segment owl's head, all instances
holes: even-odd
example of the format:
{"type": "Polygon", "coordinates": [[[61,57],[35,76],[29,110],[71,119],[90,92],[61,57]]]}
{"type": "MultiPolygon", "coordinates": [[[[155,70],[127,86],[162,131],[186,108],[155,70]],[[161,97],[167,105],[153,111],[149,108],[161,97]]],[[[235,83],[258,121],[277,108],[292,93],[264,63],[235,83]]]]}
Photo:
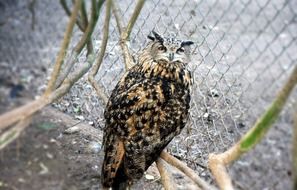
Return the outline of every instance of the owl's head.
{"type": "Polygon", "coordinates": [[[148,38],[152,41],[150,53],[152,58],[156,61],[165,61],[171,63],[178,63],[176,62],[184,63],[188,63],[190,60],[190,45],[194,44],[194,42],[190,41],[184,41],[180,40],[170,37],[163,37],[154,31],[152,31],[152,35],[148,35],[148,38]]]}

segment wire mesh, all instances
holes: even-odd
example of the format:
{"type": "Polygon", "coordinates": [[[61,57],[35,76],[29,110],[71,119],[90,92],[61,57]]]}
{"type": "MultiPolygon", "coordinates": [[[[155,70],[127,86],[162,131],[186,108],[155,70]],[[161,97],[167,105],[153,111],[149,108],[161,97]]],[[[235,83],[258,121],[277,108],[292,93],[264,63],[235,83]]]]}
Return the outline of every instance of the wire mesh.
{"type": "MultiPolygon", "coordinates": [[[[192,0],[188,1],[168,0],[154,0],[146,2],[132,32],[129,45],[133,53],[137,53],[147,42],[147,36],[153,28],[162,34],[167,35],[172,32],[176,34],[183,39],[190,39],[196,42],[193,52],[192,60],[189,67],[194,72],[195,82],[192,92],[191,117],[187,126],[179,136],[175,138],[169,146],[168,151],[180,158],[207,180],[213,181],[207,167],[207,157],[210,152],[223,152],[240,138],[253,124],[273,99],[278,90],[287,78],[293,67],[297,62],[297,45],[296,41],[297,33],[297,2],[292,0],[239,0],[235,1],[225,0],[192,0]]],[[[265,138],[257,147],[231,166],[230,170],[236,189],[291,189],[291,158],[290,153],[292,133],[292,105],[296,103],[296,91],[275,125],[265,138]]],[[[44,65],[54,62],[53,58],[56,54],[64,29],[67,18],[57,2],[37,1],[36,16],[40,20],[34,33],[27,34],[28,28],[19,34],[19,40],[6,38],[10,34],[0,35],[1,39],[13,42],[11,46],[5,47],[4,42],[0,42],[0,55],[3,59],[0,67],[5,68],[14,63],[24,63],[16,66],[15,73],[27,64],[44,65]],[[51,15],[50,19],[43,14],[51,15]],[[19,56],[15,59],[16,51],[19,56]],[[18,47],[21,43],[24,47],[18,47]]],[[[81,107],[81,115],[88,121],[96,121],[100,126],[104,125],[103,114],[104,106],[97,98],[95,93],[87,80],[83,79],[71,89],[70,93],[55,105],[61,109],[73,115],[77,114],[72,108],[81,107]]],[[[110,36],[104,61],[96,78],[109,95],[123,73],[124,69],[123,60],[118,42],[119,36],[114,19],[111,19],[110,36]]],[[[123,20],[127,21],[135,6],[135,1],[118,1],[121,7],[123,20]]],[[[93,38],[96,51],[100,47],[102,36],[103,10],[93,38]]],[[[18,2],[20,10],[27,4],[18,2]]],[[[37,90],[42,91],[43,82],[39,82],[37,86],[42,86],[37,90]]],[[[31,73],[25,73],[21,76],[36,76],[31,73]]],[[[77,37],[81,33],[77,29],[74,33],[77,37]]],[[[31,84],[30,79],[27,83],[29,89],[31,84]]],[[[17,29],[21,23],[15,23],[17,29]]],[[[12,28],[3,28],[8,32],[12,28]]],[[[79,61],[83,63],[85,61],[82,57],[79,61]]],[[[27,12],[19,14],[31,15],[27,12]]],[[[36,77],[44,80],[43,76],[36,77]]]]}

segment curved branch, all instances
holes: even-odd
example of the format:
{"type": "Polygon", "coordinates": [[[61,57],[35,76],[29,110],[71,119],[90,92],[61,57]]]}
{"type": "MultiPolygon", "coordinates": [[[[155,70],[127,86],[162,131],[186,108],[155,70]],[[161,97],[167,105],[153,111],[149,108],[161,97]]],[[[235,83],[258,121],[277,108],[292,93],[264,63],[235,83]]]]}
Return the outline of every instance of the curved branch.
{"type": "Polygon", "coordinates": [[[256,122],[252,128],[233,146],[229,149],[223,153],[217,154],[209,154],[209,167],[217,182],[220,188],[224,190],[233,190],[231,179],[227,172],[226,167],[227,165],[240,158],[241,155],[247,152],[256,146],[272,126],[272,125],[276,120],[278,116],[283,108],[291,93],[297,83],[297,67],[296,65],[288,80],[280,91],[279,93],[268,109],[264,113],[256,122]]]}

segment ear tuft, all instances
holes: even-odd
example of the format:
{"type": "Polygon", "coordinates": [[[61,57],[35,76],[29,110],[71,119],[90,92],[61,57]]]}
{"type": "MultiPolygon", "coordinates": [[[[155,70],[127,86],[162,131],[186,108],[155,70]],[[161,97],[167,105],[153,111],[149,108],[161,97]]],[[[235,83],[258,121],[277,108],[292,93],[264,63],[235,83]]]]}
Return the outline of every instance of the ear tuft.
{"type": "Polygon", "coordinates": [[[153,41],[156,39],[152,36],[150,35],[146,36],[149,37],[147,38],[153,41]]]}
{"type": "Polygon", "coordinates": [[[152,31],[153,35],[154,35],[156,40],[157,40],[161,43],[165,42],[164,41],[163,37],[153,30],[152,31]]]}
{"type": "Polygon", "coordinates": [[[181,44],[182,48],[184,46],[189,46],[194,44],[194,42],[192,41],[183,41],[181,44]]]}

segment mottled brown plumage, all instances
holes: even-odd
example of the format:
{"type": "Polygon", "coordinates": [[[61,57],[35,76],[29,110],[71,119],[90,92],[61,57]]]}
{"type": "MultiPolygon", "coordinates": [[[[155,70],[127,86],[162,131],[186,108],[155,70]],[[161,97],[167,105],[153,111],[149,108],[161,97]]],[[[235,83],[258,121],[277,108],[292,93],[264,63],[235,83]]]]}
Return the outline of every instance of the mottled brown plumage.
{"type": "Polygon", "coordinates": [[[190,101],[190,87],[192,83],[191,73],[185,68],[189,61],[190,45],[194,43],[190,41],[182,41],[171,38],[164,38],[153,31],[153,35],[148,38],[152,40],[140,54],[136,64],[129,70],[125,74],[116,86],[112,93],[104,113],[106,124],[104,132],[104,147],[105,155],[102,170],[102,183],[104,187],[113,187],[113,189],[119,189],[123,188],[129,183],[141,178],[144,172],[158,157],[162,151],[175,136],[179,134],[181,130],[185,125],[188,118],[188,113],[190,101]]]}

